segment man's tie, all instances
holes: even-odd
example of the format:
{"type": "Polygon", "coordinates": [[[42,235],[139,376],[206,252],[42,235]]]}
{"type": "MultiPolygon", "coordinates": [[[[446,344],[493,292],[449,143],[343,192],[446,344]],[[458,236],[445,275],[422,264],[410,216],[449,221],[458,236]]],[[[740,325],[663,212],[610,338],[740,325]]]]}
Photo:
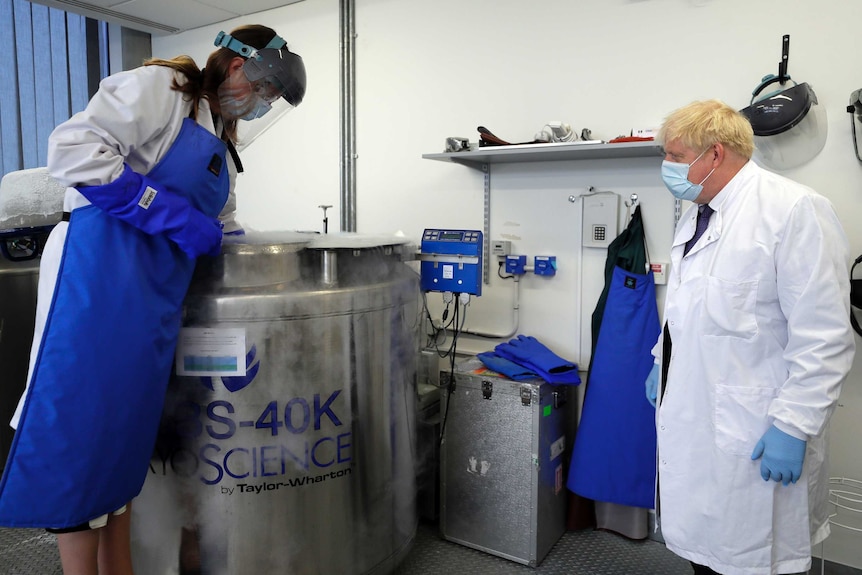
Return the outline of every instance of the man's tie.
{"type": "Polygon", "coordinates": [[[697,219],[695,232],[692,238],[685,244],[684,255],[688,253],[705,231],[707,229],[710,217],[714,211],[707,203],[699,207],[699,213],[697,219]]]}

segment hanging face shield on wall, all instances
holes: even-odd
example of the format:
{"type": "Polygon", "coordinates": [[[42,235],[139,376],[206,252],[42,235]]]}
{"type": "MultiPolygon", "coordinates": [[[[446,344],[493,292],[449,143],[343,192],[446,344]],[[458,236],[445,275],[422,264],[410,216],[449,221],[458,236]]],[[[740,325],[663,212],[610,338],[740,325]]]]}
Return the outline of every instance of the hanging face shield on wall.
{"type": "Polygon", "coordinates": [[[847,108],[847,112],[851,114],[851,131],[853,139],[854,149],[857,159],[862,163],[862,153],[860,153],[860,146],[862,146],[862,98],[862,89],[857,89],[850,94],[850,102],[847,108]]]}
{"type": "Polygon", "coordinates": [[[225,47],[248,59],[242,67],[233,71],[217,89],[222,114],[225,118],[241,120],[237,127],[237,149],[241,150],[247,146],[288,112],[301,103],[306,90],[306,71],[301,57],[287,49],[285,40],[276,35],[263,49],[255,49],[221,31],[214,42],[217,47],[225,47]]]}
{"type": "Polygon", "coordinates": [[[749,106],[740,111],[751,123],[755,137],[755,149],[754,159],[766,167],[777,170],[783,170],[799,166],[813,159],[825,146],[827,131],[826,110],[820,104],[814,91],[807,83],[796,84],[787,72],[789,57],[789,35],[783,35],[782,40],[782,57],[778,67],[778,75],[766,75],[753,92],[749,106]],[[776,83],[780,84],[780,88],[761,96],[765,89],[776,83]],[[784,88],[787,82],[792,82],[792,87],[784,88]]]}
{"type": "Polygon", "coordinates": [[[857,318],[857,312],[862,318],[862,312],[856,310],[862,310],[862,279],[856,279],[854,276],[855,269],[862,261],[862,254],[855,259],[850,272],[850,301],[851,305],[850,312],[850,318],[853,329],[862,337],[862,326],[857,318]]]}
{"type": "Polygon", "coordinates": [[[757,99],[757,95],[771,83],[780,82],[777,76],[767,76],[754,92],[750,105],[740,112],[750,120],[755,136],[755,159],[768,168],[782,170],[797,167],[813,159],[825,146],[827,131],[827,121],[825,108],[820,104],[814,91],[808,83],[795,84],[791,87],[770,93],[757,99]]]}

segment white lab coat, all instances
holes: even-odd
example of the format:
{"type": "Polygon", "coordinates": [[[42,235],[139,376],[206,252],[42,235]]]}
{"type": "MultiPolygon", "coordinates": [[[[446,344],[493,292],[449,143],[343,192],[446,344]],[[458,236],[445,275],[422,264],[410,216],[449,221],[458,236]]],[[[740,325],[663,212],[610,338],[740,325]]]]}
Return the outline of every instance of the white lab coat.
{"type": "MultiPolygon", "coordinates": [[[[709,204],[715,210],[707,230],[687,256],[683,257],[684,244],[693,234],[698,207],[692,206],[679,221],[673,244],[664,316],[673,344],[666,389],[657,413],[659,514],[662,533],[668,548],[682,557],[726,575],[762,575],[808,571],[812,547],[828,536],[828,483],[826,430],[856,348],[849,321],[849,252],[846,238],[830,202],[813,190],[748,163],[709,204]],[[801,480],[786,487],[775,481],[764,482],[760,475],[760,461],[749,458],[758,440],[773,422],[780,429],[808,442],[801,480]]],[[[662,338],[652,352],[661,364],[662,338]]]]}
{"type": "MultiPolygon", "coordinates": [[[[159,162],[178,136],[184,118],[189,116],[193,105],[183,94],[170,88],[174,78],[184,82],[184,76],[165,66],[143,66],[133,70],[112,75],[101,82],[100,87],[85,109],[54,129],[49,139],[48,160],[49,173],[60,183],[68,187],[64,199],[64,210],[68,212],[91,203],[72,186],[78,185],[99,185],[111,182],[122,174],[124,162],[140,174],[146,174],[159,162]]],[[[65,240],[66,222],[60,222],[51,233],[41,256],[35,329],[29,372],[33,371],[45,323],[50,307],[65,240]]],[[[223,223],[225,232],[240,228],[234,219],[236,207],[234,189],[236,166],[228,153],[230,188],[228,201],[219,218],[223,223]]],[[[197,117],[198,123],[212,134],[216,132],[208,101],[201,100],[197,117]]],[[[16,429],[24,405],[25,390],[9,425],[16,429]]]]}
{"type": "MultiPolygon", "coordinates": [[[[54,129],[49,139],[48,168],[54,179],[67,186],[107,184],[121,175],[124,161],[136,172],[146,174],[159,162],[178,136],[184,118],[188,117],[193,105],[186,95],[170,88],[175,79],[181,84],[185,82],[184,76],[165,66],[142,66],[135,69],[110,76],[102,81],[98,90],[85,109],[54,129]]],[[[229,198],[219,218],[225,225],[225,233],[240,228],[233,220],[236,206],[234,191],[236,168],[228,153],[228,166],[231,186],[229,198]]],[[[207,99],[201,99],[196,121],[209,132],[218,135],[207,99]]],[[[89,204],[88,200],[72,188],[66,192],[65,211],[89,204]]]]}

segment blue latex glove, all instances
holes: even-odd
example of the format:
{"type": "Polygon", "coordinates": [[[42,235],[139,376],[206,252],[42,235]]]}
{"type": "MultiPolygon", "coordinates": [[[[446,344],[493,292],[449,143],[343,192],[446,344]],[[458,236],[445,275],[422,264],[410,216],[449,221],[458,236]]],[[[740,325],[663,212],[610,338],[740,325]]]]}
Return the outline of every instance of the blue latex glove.
{"type": "Polygon", "coordinates": [[[493,371],[504,375],[513,380],[519,381],[539,378],[538,374],[528,368],[518,364],[500,356],[490,352],[485,352],[477,355],[477,358],[488,368],[493,371]]]}
{"type": "Polygon", "coordinates": [[[190,257],[195,258],[201,255],[219,255],[222,238],[221,222],[195,209],[187,199],[169,191],[152,180],[134,171],[126,164],[124,171],[119,178],[108,184],[96,186],[81,186],[77,188],[93,205],[151,235],[164,234],[190,257]]]}
{"type": "Polygon", "coordinates": [[[495,351],[498,355],[533,370],[547,382],[555,384],[577,384],[581,382],[578,372],[578,365],[568,361],[555,354],[535,338],[531,336],[520,335],[508,342],[496,346],[495,351]]]}
{"type": "Polygon", "coordinates": [[[764,434],[755,447],[750,459],[755,460],[762,457],[761,464],[761,475],[764,481],[774,480],[780,481],[785,485],[796,482],[801,475],[806,446],[807,442],[796,438],[782,431],[773,425],[764,434]]]}
{"type": "Polygon", "coordinates": [[[646,397],[651,405],[655,408],[657,401],[657,394],[659,378],[659,364],[654,364],[648,376],[645,381],[645,387],[646,397]]]}

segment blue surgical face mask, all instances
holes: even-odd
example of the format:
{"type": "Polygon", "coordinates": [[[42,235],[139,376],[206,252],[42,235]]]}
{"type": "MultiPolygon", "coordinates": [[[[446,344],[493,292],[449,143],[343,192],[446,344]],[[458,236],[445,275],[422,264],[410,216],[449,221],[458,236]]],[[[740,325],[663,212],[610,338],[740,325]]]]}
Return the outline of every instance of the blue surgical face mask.
{"type": "Polygon", "coordinates": [[[265,100],[261,98],[257,98],[257,101],[254,107],[248,112],[239,119],[248,121],[261,117],[271,110],[272,106],[265,100]]]}
{"type": "Polygon", "coordinates": [[[262,81],[253,83],[248,80],[241,67],[229,75],[218,88],[218,95],[221,114],[227,120],[252,120],[261,117],[271,110],[271,102],[277,99],[281,93],[277,91],[277,86],[271,82],[262,81]]]}
{"type": "Polygon", "coordinates": [[[662,178],[666,186],[675,197],[682,200],[694,201],[699,196],[703,189],[702,185],[711,175],[714,171],[714,169],[698,184],[694,184],[688,180],[689,168],[701,158],[709,148],[707,148],[690,164],[666,161],[668,160],[663,161],[661,170],[662,178]]]}

